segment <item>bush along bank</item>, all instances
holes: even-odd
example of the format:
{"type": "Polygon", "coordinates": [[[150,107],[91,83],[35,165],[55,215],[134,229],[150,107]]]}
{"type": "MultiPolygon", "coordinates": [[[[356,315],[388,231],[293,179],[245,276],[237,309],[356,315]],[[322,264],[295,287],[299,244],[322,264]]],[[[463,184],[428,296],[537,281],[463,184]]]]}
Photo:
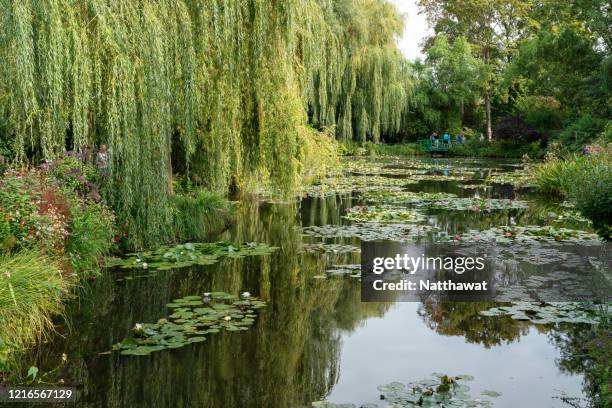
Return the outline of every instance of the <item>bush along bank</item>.
{"type": "Polygon", "coordinates": [[[590,145],[582,155],[573,154],[564,156],[548,155],[544,162],[531,168],[531,174],[534,184],[544,193],[564,197],[574,204],[576,208],[582,215],[591,220],[596,231],[606,240],[612,240],[612,144],[605,145],[590,145]]]}
{"type": "MultiPolygon", "coordinates": [[[[87,163],[85,156],[69,153],[64,158],[29,169],[8,169],[0,179],[0,325],[3,329],[0,333],[0,379],[17,366],[20,352],[48,336],[53,330],[53,317],[63,314],[65,301],[70,298],[71,290],[81,282],[99,275],[105,257],[131,247],[131,238],[121,220],[117,219],[104,198],[110,194],[103,169],[87,163]]],[[[171,221],[167,224],[168,239],[160,244],[193,240],[204,241],[213,232],[227,228],[230,218],[226,199],[221,195],[194,187],[186,178],[176,177],[170,209],[171,221]]]]}
{"type": "Polygon", "coordinates": [[[103,202],[99,188],[101,179],[95,167],[85,164],[75,157],[68,157],[30,170],[8,170],[0,180],[0,325],[3,329],[0,333],[0,372],[7,372],[15,360],[17,352],[42,339],[53,329],[52,318],[63,312],[63,301],[69,296],[71,288],[78,284],[79,280],[89,278],[99,272],[102,259],[111,252],[117,240],[114,215],[103,202]]]}

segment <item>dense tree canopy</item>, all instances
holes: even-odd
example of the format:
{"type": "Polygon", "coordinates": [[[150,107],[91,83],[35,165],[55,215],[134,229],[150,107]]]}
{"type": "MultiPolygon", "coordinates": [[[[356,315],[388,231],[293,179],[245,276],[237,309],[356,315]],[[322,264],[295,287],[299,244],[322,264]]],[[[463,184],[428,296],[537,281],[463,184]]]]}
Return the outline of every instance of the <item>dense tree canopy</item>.
{"type": "Polygon", "coordinates": [[[111,161],[108,194],[128,233],[152,242],[163,236],[170,217],[168,204],[173,170],[187,173],[197,183],[218,191],[264,183],[290,190],[297,183],[304,158],[303,145],[316,135],[307,126],[308,117],[315,128],[335,127],[338,139],[379,140],[382,132],[398,132],[408,99],[410,80],[408,65],[403,61],[394,41],[404,25],[394,7],[384,0],[192,1],[28,0],[24,1],[0,0],[0,55],[5,62],[0,68],[0,126],[5,154],[13,160],[35,162],[56,158],[68,149],[81,151],[108,144],[111,161]]]}
{"type": "Polygon", "coordinates": [[[0,0],[0,56],[5,63],[0,66],[0,154],[12,161],[31,164],[55,158],[68,150],[89,151],[108,144],[111,161],[106,193],[129,234],[148,237],[141,244],[162,238],[171,215],[168,203],[173,194],[172,181],[176,172],[186,176],[195,184],[216,191],[244,190],[262,185],[289,192],[298,184],[309,159],[332,132],[341,141],[394,141],[425,136],[435,130],[493,135],[497,121],[516,117],[539,135],[553,135],[575,149],[602,132],[610,137],[611,5],[603,0],[576,0],[569,2],[521,0],[419,0],[420,7],[434,30],[424,45],[426,61],[406,61],[395,43],[403,28],[402,17],[387,0],[277,0],[210,1],[0,0]]]}
{"type": "MultiPolygon", "coordinates": [[[[566,2],[522,0],[419,0],[420,11],[427,17],[434,34],[425,40],[424,48],[427,54],[426,69],[435,73],[450,72],[445,59],[431,58],[439,52],[440,44],[467,41],[482,69],[480,77],[472,76],[477,85],[469,84],[470,100],[476,102],[467,105],[460,124],[493,138],[497,121],[508,119],[520,119],[531,129],[542,135],[555,136],[567,147],[575,149],[603,133],[605,137],[612,138],[610,121],[612,62],[610,55],[612,33],[612,5],[606,0],[575,0],[566,2]]],[[[407,116],[406,123],[423,121],[423,117],[440,118],[436,121],[426,120],[427,126],[410,124],[410,129],[422,129],[434,125],[437,131],[458,129],[457,122],[449,119],[454,109],[444,105],[435,106],[431,98],[415,98],[415,104],[424,104],[407,116]]],[[[453,65],[451,75],[452,81],[460,81],[466,74],[453,65]]],[[[437,92],[445,88],[436,82],[433,87],[437,92]]],[[[419,64],[414,66],[416,72],[424,70],[419,64]]],[[[452,92],[446,91],[446,98],[452,98],[452,92]]],[[[425,75],[421,76],[429,83],[430,75],[425,75]]],[[[423,89],[422,84],[416,84],[416,90],[423,89]]]]}

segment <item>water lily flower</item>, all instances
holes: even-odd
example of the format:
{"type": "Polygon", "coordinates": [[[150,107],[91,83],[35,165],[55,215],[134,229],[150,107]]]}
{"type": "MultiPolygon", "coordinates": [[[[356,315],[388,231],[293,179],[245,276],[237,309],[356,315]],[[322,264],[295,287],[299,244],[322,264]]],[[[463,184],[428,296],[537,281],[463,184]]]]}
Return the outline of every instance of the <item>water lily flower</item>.
{"type": "Polygon", "coordinates": [[[148,267],[148,264],[145,262],[142,263],[142,268],[145,269],[149,268],[148,267]]]}
{"type": "Polygon", "coordinates": [[[244,292],[240,295],[244,298],[249,298],[251,296],[250,292],[246,291],[244,292]]]}
{"type": "Polygon", "coordinates": [[[139,331],[143,329],[143,325],[140,323],[136,323],[134,327],[135,330],[138,331],[139,331]]]}
{"type": "Polygon", "coordinates": [[[210,297],[211,293],[209,292],[207,292],[202,295],[205,297],[210,297]]]}
{"type": "Polygon", "coordinates": [[[138,263],[142,262],[141,261],[141,259],[140,258],[136,258],[135,262],[138,263]]]}
{"type": "Polygon", "coordinates": [[[458,234],[457,234],[452,238],[456,241],[457,241],[461,239],[460,235],[458,234]]]}
{"type": "Polygon", "coordinates": [[[226,321],[230,321],[231,319],[231,317],[229,316],[225,316],[224,319],[226,321]]]}

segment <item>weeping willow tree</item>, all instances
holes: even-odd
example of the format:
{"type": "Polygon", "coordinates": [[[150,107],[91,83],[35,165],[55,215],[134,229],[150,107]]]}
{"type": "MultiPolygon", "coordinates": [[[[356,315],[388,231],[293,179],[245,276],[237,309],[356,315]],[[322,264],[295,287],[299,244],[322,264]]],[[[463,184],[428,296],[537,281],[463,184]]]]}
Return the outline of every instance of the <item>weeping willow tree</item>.
{"type": "Polygon", "coordinates": [[[322,0],[308,3],[311,12],[302,12],[299,35],[304,44],[302,52],[306,68],[304,89],[311,122],[314,126],[323,127],[335,126],[338,138],[345,141],[354,140],[362,142],[368,140],[378,142],[383,134],[394,134],[400,131],[410,100],[413,82],[410,67],[397,48],[396,40],[403,30],[403,22],[395,7],[385,0],[322,0]]]}
{"type": "Polygon", "coordinates": [[[398,131],[409,90],[409,78],[393,41],[402,24],[394,8],[383,0],[0,0],[0,79],[0,132],[17,162],[36,162],[55,159],[67,150],[83,151],[104,144],[108,146],[111,159],[107,195],[135,248],[165,240],[171,219],[172,171],[184,172],[198,184],[219,192],[264,183],[289,192],[300,180],[300,170],[307,166],[303,142],[318,135],[307,126],[308,119],[317,128],[335,127],[340,139],[379,140],[381,133],[398,131]]]}

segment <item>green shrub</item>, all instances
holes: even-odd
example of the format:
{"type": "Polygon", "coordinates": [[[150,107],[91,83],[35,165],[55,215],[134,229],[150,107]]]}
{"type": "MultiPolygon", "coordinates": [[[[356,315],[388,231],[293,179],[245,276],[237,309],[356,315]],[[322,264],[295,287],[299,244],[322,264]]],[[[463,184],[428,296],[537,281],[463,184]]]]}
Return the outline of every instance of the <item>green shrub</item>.
{"type": "Polygon", "coordinates": [[[608,240],[612,240],[612,165],[602,160],[593,159],[584,161],[587,163],[576,168],[570,167],[564,182],[564,189],[571,200],[575,203],[576,207],[583,215],[591,220],[596,231],[603,237],[608,240]]]}
{"type": "Polygon", "coordinates": [[[0,182],[0,211],[6,223],[3,228],[6,235],[2,242],[4,251],[17,251],[21,249],[41,248],[50,253],[61,255],[68,232],[67,228],[68,204],[57,188],[42,172],[36,171],[28,172],[7,172],[0,182]]]}
{"type": "Polygon", "coordinates": [[[593,116],[589,114],[586,114],[581,116],[559,133],[557,140],[570,150],[575,151],[580,151],[584,146],[600,136],[604,130],[608,121],[593,116]]]}
{"type": "Polygon", "coordinates": [[[520,158],[527,155],[531,158],[543,157],[544,152],[539,142],[525,143],[516,145],[513,141],[496,141],[488,142],[487,140],[481,141],[477,137],[473,137],[466,140],[464,144],[453,143],[450,154],[454,156],[473,157],[511,158],[520,158]]]}
{"type": "Polygon", "coordinates": [[[558,100],[550,96],[533,96],[521,96],[517,101],[517,111],[525,120],[528,124],[537,130],[544,132],[550,131],[552,129],[558,129],[562,126],[566,113],[558,100]]]}
{"type": "Polygon", "coordinates": [[[90,164],[87,164],[76,156],[67,156],[50,164],[51,174],[63,188],[98,202],[101,198],[99,188],[101,178],[96,167],[90,164]]]}
{"type": "Polygon", "coordinates": [[[116,232],[114,215],[104,205],[97,203],[80,199],[73,199],[70,210],[71,215],[69,235],[66,244],[65,253],[70,262],[73,269],[82,279],[99,271],[101,258],[110,253],[116,232]]]}
{"type": "Polygon", "coordinates": [[[201,241],[206,240],[211,232],[216,231],[224,227],[228,221],[226,209],[229,204],[222,195],[204,190],[200,190],[190,195],[174,194],[172,203],[174,224],[174,237],[177,242],[184,242],[192,240],[201,241]]]}
{"type": "Polygon", "coordinates": [[[370,151],[377,155],[407,156],[413,156],[418,155],[422,153],[418,144],[416,143],[401,143],[399,144],[375,144],[371,147],[370,151]]]}
{"type": "Polygon", "coordinates": [[[612,146],[606,147],[593,147],[593,153],[585,156],[572,155],[565,158],[552,158],[533,168],[532,172],[534,183],[538,186],[539,190],[545,193],[562,195],[568,198],[574,203],[581,214],[591,220],[596,231],[603,237],[608,240],[612,239],[612,146]]]}
{"type": "Polygon", "coordinates": [[[552,158],[535,167],[533,173],[534,179],[534,183],[540,191],[548,194],[563,195],[568,185],[568,178],[572,172],[575,172],[580,166],[584,165],[584,158],[577,156],[571,156],[567,159],[552,158]]]}

